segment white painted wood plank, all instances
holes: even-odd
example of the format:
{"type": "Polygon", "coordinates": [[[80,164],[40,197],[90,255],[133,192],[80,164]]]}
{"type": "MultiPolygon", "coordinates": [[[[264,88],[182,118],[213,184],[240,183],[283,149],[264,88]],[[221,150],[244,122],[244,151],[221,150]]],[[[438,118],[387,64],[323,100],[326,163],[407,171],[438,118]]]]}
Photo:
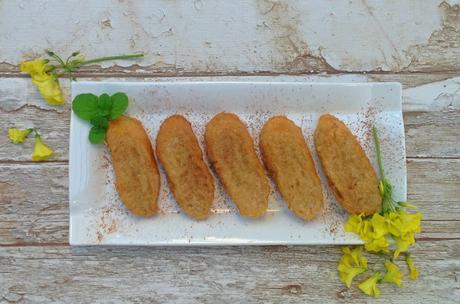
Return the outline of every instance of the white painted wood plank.
{"type": "MultiPolygon", "coordinates": [[[[36,244],[51,243],[66,244],[68,240],[68,164],[60,164],[47,163],[43,164],[0,164],[0,246],[6,244],[36,244]]],[[[423,231],[419,238],[460,238],[460,160],[448,159],[415,159],[408,162],[408,199],[419,207],[424,214],[423,231]]],[[[106,233],[104,229],[100,229],[102,234],[106,233]]]]}
{"type": "Polygon", "coordinates": [[[89,302],[166,303],[289,303],[308,302],[335,303],[352,302],[419,303],[454,303],[459,298],[460,248],[459,238],[460,144],[459,78],[460,64],[460,4],[457,0],[401,1],[361,1],[239,0],[150,1],[112,0],[90,1],[4,0],[0,2],[0,76],[18,76],[17,62],[37,56],[47,47],[65,55],[80,48],[88,57],[142,51],[147,57],[134,66],[132,61],[84,68],[79,75],[101,76],[204,75],[287,74],[354,72],[371,72],[369,76],[339,76],[340,79],[367,81],[398,80],[405,84],[404,101],[407,153],[411,157],[436,159],[410,159],[408,163],[409,196],[425,214],[424,228],[416,248],[415,259],[422,272],[421,279],[409,282],[404,289],[384,287],[385,296],[374,301],[355,290],[345,290],[338,279],[335,268],[339,255],[338,247],[285,247],[169,248],[73,248],[54,245],[66,243],[68,234],[67,161],[68,106],[57,110],[44,105],[28,79],[0,79],[0,227],[0,302],[69,303],[89,302]],[[21,162],[30,159],[31,141],[23,147],[10,145],[6,139],[6,129],[13,124],[33,125],[40,128],[47,143],[55,149],[58,163],[30,164],[21,162]],[[401,74],[385,74],[380,71],[390,71],[401,74]]]}
{"type": "MultiPolygon", "coordinates": [[[[336,266],[340,256],[340,247],[280,247],[165,248],[103,248],[99,247],[71,248],[66,246],[24,247],[0,247],[0,301],[19,303],[214,303],[368,303],[414,303],[415,299],[417,303],[457,303],[460,296],[458,285],[460,266],[460,241],[426,241],[416,244],[413,258],[422,275],[416,281],[404,279],[404,289],[385,284],[381,286],[382,296],[375,300],[360,293],[356,288],[348,289],[339,281],[336,266]]],[[[406,272],[406,267],[401,263],[402,270],[406,272]]],[[[364,278],[357,277],[358,282],[364,278]]]]}
{"type": "MultiPolygon", "coordinates": [[[[406,134],[407,157],[460,157],[460,145],[454,143],[460,142],[460,77],[458,77],[413,87],[403,90],[403,103],[406,134]]],[[[70,109],[69,103],[62,107],[53,107],[46,104],[41,98],[29,79],[25,78],[1,78],[0,83],[0,132],[0,161],[26,161],[30,160],[33,144],[32,139],[24,145],[14,145],[10,143],[6,135],[7,129],[11,127],[25,127],[34,126],[40,130],[46,143],[55,149],[56,153],[52,160],[68,161],[68,140],[70,109]]],[[[365,81],[374,81],[375,79],[360,75],[345,75],[324,77],[312,76],[242,77],[160,78],[147,78],[156,81],[179,80],[236,80],[259,80],[274,79],[278,81],[344,81],[348,82],[365,81]]],[[[64,89],[68,92],[68,82],[63,82],[64,89]]],[[[127,77],[128,81],[133,79],[127,77]]],[[[408,80],[410,85],[412,80],[408,80]]]]}
{"type": "MultiPolygon", "coordinates": [[[[113,0],[89,1],[5,0],[0,3],[0,59],[2,72],[17,72],[16,64],[23,59],[36,56],[46,48],[50,48],[63,55],[79,49],[89,57],[104,56],[111,54],[143,51],[146,55],[146,59],[126,71],[133,73],[139,70],[177,74],[184,73],[247,73],[260,72],[291,73],[353,71],[460,71],[460,38],[459,5],[452,1],[429,0],[421,2],[409,0],[380,1],[376,0],[335,2],[319,0],[311,1],[268,0],[212,1],[199,0],[189,1],[143,1],[113,0]]],[[[128,66],[131,62],[121,62],[121,66],[128,66]]]]}

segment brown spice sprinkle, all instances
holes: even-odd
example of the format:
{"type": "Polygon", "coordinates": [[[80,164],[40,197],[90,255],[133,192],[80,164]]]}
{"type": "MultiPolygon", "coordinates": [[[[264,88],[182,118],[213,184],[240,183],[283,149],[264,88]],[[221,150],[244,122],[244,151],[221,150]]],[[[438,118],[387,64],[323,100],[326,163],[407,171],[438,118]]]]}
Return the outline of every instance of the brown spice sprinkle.
{"type": "Polygon", "coordinates": [[[108,234],[115,233],[118,229],[119,223],[114,218],[113,220],[115,210],[116,210],[114,206],[111,207],[102,209],[102,214],[100,218],[98,226],[98,230],[96,233],[96,238],[100,244],[103,240],[108,234]]]}
{"type": "Polygon", "coordinates": [[[366,148],[370,148],[373,144],[373,137],[372,130],[375,124],[377,113],[378,113],[378,109],[374,106],[369,106],[364,113],[364,119],[361,120],[361,126],[362,130],[360,131],[364,131],[364,135],[363,138],[364,140],[363,144],[366,148]]]}

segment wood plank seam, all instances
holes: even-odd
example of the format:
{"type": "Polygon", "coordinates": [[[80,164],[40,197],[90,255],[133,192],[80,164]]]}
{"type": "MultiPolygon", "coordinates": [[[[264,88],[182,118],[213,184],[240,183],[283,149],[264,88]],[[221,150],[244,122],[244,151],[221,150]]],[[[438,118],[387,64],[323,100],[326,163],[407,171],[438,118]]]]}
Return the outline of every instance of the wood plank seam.
{"type": "MultiPolygon", "coordinates": [[[[299,76],[326,75],[330,76],[345,75],[367,75],[371,76],[382,75],[396,75],[400,76],[430,74],[453,74],[452,77],[460,76],[460,69],[442,70],[430,70],[429,72],[385,71],[376,70],[362,71],[353,71],[339,70],[332,72],[324,71],[309,71],[307,70],[298,72],[286,71],[281,72],[263,71],[250,71],[252,72],[240,71],[231,72],[225,71],[197,71],[149,71],[147,70],[139,72],[140,67],[130,68],[122,67],[122,70],[111,71],[110,68],[94,68],[94,70],[83,69],[72,74],[77,78],[90,77],[136,78],[149,77],[156,77],[160,78],[165,77],[221,77],[230,76],[228,77],[274,76],[299,76]]],[[[11,71],[0,70],[0,78],[29,78],[29,76],[19,71],[11,71]]]]}

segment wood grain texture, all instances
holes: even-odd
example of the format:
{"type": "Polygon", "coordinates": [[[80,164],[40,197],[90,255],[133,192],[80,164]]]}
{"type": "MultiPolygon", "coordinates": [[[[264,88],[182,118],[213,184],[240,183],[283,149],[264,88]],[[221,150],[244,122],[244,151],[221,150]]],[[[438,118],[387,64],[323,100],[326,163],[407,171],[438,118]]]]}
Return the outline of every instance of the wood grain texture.
{"type": "MultiPolygon", "coordinates": [[[[400,289],[392,285],[382,284],[382,297],[373,301],[354,288],[347,290],[338,279],[336,267],[340,254],[340,247],[324,246],[304,246],[192,248],[89,247],[71,248],[67,246],[23,247],[0,247],[0,302],[13,303],[168,303],[323,303],[414,303],[415,294],[419,303],[454,303],[460,295],[458,284],[460,269],[460,241],[426,241],[415,245],[413,256],[422,276],[414,281],[404,280],[405,287],[400,289]]],[[[406,267],[401,263],[402,270],[406,272],[406,267]]]]}
{"type": "MultiPolygon", "coordinates": [[[[67,244],[68,240],[68,165],[64,163],[48,163],[44,164],[4,164],[0,165],[0,192],[2,196],[0,200],[0,245],[25,245],[46,243],[61,244],[67,244]]],[[[408,199],[419,207],[424,214],[423,231],[419,238],[460,238],[460,159],[409,159],[408,164],[408,199]]]]}
{"type": "Polygon", "coordinates": [[[120,66],[109,63],[102,65],[107,68],[102,71],[99,66],[86,67],[83,72],[109,75],[135,74],[139,75],[156,74],[184,75],[270,72],[274,73],[363,72],[379,73],[383,71],[404,72],[424,72],[459,71],[460,42],[460,5],[454,1],[428,0],[422,5],[410,0],[375,1],[345,1],[333,4],[321,0],[309,1],[272,0],[208,1],[147,1],[110,0],[92,1],[21,1],[7,0],[0,3],[0,43],[2,50],[0,73],[7,75],[18,75],[17,63],[26,58],[32,58],[42,53],[45,48],[49,48],[65,56],[76,50],[80,50],[89,58],[119,53],[145,52],[147,58],[128,68],[129,62],[119,62],[120,66]]]}
{"type": "Polygon", "coordinates": [[[42,164],[21,165],[9,164],[0,166],[0,244],[17,243],[48,243],[52,242],[67,243],[68,239],[69,212],[68,203],[68,164],[58,164],[48,163],[42,164]]]}
{"type": "MultiPolygon", "coordinates": [[[[407,157],[460,157],[460,145],[453,144],[460,141],[460,77],[459,77],[408,88],[403,90],[403,99],[407,157]]],[[[12,145],[6,136],[7,129],[11,127],[26,127],[33,126],[39,129],[43,135],[43,140],[56,150],[56,154],[50,161],[68,161],[68,137],[70,118],[69,104],[62,107],[52,107],[45,104],[28,79],[20,78],[2,78],[0,82],[0,133],[5,136],[0,136],[0,162],[23,161],[29,161],[32,152],[33,140],[28,141],[25,145],[12,145]]],[[[374,79],[358,75],[344,75],[346,76],[320,77],[296,77],[282,76],[271,78],[277,81],[355,81],[374,81],[374,79]]],[[[150,78],[149,80],[161,81],[172,80],[233,80],[238,78],[232,77],[216,77],[192,78],[150,78]]],[[[264,80],[268,77],[242,77],[238,79],[255,80],[264,80]]],[[[69,86],[68,82],[63,82],[64,89],[69,93],[69,86]]],[[[396,79],[401,79],[401,75],[395,75],[396,79]]],[[[387,77],[385,81],[390,81],[391,77],[387,77]]]]}
{"type": "MultiPolygon", "coordinates": [[[[296,247],[164,248],[68,248],[68,151],[69,107],[52,107],[45,105],[27,78],[1,78],[0,83],[0,127],[3,133],[0,140],[0,302],[38,302],[49,303],[108,302],[142,303],[147,302],[206,303],[225,302],[268,303],[295,303],[307,301],[329,303],[365,302],[370,300],[354,289],[346,290],[338,279],[335,268],[340,252],[338,247],[296,247]],[[39,128],[45,141],[56,150],[56,156],[47,163],[31,163],[32,140],[23,146],[10,144],[6,137],[6,129],[12,126],[33,126],[39,128]]],[[[403,93],[408,163],[408,196],[425,215],[414,258],[424,274],[420,280],[407,282],[407,287],[401,290],[386,285],[383,290],[387,294],[376,302],[411,303],[415,293],[421,303],[437,302],[454,303],[458,293],[458,257],[460,233],[460,152],[458,143],[460,139],[460,80],[449,73],[434,76],[393,74],[368,76],[358,75],[324,76],[277,76],[278,81],[402,81],[405,87],[403,93]]],[[[236,80],[236,76],[224,77],[202,77],[201,80],[236,80]]],[[[179,79],[159,77],[150,80],[162,81],[179,79]]],[[[264,80],[265,77],[243,77],[243,79],[264,80]]],[[[63,86],[68,93],[69,84],[64,81],[63,86]]]]}
{"type": "MultiPolygon", "coordinates": [[[[453,0],[426,0],[422,4],[409,0],[371,0],[338,2],[289,0],[191,1],[106,0],[94,1],[2,0],[0,8],[0,303],[304,303],[308,302],[325,303],[456,303],[460,297],[460,63],[460,4],[453,0]],[[342,82],[399,81],[404,85],[403,101],[408,161],[408,196],[424,213],[423,230],[414,249],[414,259],[422,274],[418,280],[407,282],[402,290],[385,284],[382,298],[375,300],[364,296],[356,289],[347,290],[339,281],[336,270],[341,248],[331,246],[187,248],[126,248],[100,247],[72,248],[68,247],[68,154],[69,106],[53,107],[44,104],[30,80],[19,73],[18,62],[42,55],[45,47],[65,55],[79,49],[89,58],[122,53],[145,52],[144,60],[112,62],[84,67],[77,75],[94,80],[146,80],[165,81],[200,76],[200,80],[264,80],[266,75],[281,81],[331,81],[342,82]],[[45,142],[57,151],[52,160],[42,163],[31,163],[32,139],[22,146],[9,144],[5,131],[12,126],[39,128],[45,142]]],[[[67,95],[69,91],[69,82],[61,80],[67,95]]]]}

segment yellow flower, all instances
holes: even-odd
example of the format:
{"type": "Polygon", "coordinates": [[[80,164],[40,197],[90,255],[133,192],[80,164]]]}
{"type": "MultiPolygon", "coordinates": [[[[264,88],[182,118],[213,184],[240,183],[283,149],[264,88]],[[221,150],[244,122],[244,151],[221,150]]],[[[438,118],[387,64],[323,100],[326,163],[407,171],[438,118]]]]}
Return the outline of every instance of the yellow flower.
{"type": "Polygon", "coordinates": [[[365,244],[365,249],[368,251],[379,252],[381,251],[388,252],[388,243],[386,239],[388,232],[386,221],[384,217],[376,213],[370,218],[364,218],[363,220],[363,215],[354,215],[350,216],[345,225],[345,231],[353,232],[359,235],[361,240],[363,240],[365,244]]]}
{"type": "Polygon", "coordinates": [[[60,105],[64,104],[64,99],[58,80],[53,77],[54,76],[49,76],[48,78],[43,81],[36,81],[33,79],[32,81],[38,88],[42,96],[49,104],[54,105],[60,105]]]}
{"type": "Polygon", "coordinates": [[[406,253],[406,262],[408,266],[410,272],[409,273],[409,278],[414,279],[416,279],[417,278],[419,274],[413,263],[412,258],[411,260],[411,255],[410,253],[406,253]]]}
{"type": "Polygon", "coordinates": [[[381,292],[377,286],[381,278],[381,274],[378,272],[374,272],[372,276],[367,279],[360,284],[358,286],[359,289],[366,294],[371,296],[375,296],[375,297],[379,296],[381,292]]]}
{"type": "Polygon", "coordinates": [[[399,217],[401,220],[401,232],[404,233],[411,232],[418,233],[422,230],[420,226],[423,215],[419,212],[415,213],[407,213],[403,211],[401,211],[397,213],[399,213],[399,217]]]}
{"type": "Polygon", "coordinates": [[[358,215],[354,214],[352,215],[350,215],[344,227],[346,232],[353,232],[359,235],[360,235],[363,228],[363,218],[362,220],[363,214],[358,215]]]}
{"type": "Polygon", "coordinates": [[[365,214],[361,214],[359,215],[351,215],[346,222],[344,227],[346,232],[353,232],[358,235],[359,235],[361,240],[366,241],[372,238],[372,225],[368,218],[363,218],[365,214]]]}
{"type": "Polygon", "coordinates": [[[421,227],[420,226],[423,215],[420,213],[408,213],[404,211],[399,211],[397,212],[392,212],[385,214],[385,221],[387,225],[388,231],[394,236],[400,236],[407,233],[417,233],[421,231],[421,227]]]}
{"type": "Polygon", "coordinates": [[[400,217],[398,212],[390,212],[385,214],[385,221],[387,226],[388,232],[394,236],[400,236],[401,234],[401,227],[402,225],[400,217]]]}
{"type": "Polygon", "coordinates": [[[372,234],[373,232],[372,238],[375,239],[379,239],[385,236],[388,232],[388,230],[386,226],[385,218],[376,212],[372,217],[370,221],[372,225],[372,234]]]}
{"type": "Polygon", "coordinates": [[[342,250],[344,254],[341,258],[339,262],[338,268],[340,278],[343,283],[349,288],[351,285],[353,278],[359,274],[365,272],[367,268],[367,259],[362,256],[362,247],[360,246],[353,249],[344,246],[342,250]]]}
{"type": "Polygon", "coordinates": [[[367,219],[363,221],[362,229],[360,233],[360,238],[365,241],[368,241],[372,239],[373,237],[373,231],[372,222],[368,219],[367,219]]]}
{"type": "Polygon", "coordinates": [[[396,242],[396,248],[394,252],[394,258],[397,258],[401,252],[405,252],[415,243],[415,239],[413,231],[412,232],[406,233],[400,237],[394,237],[394,238],[396,242]]]}
{"type": "Polygon", "coordinates": [[[35,145],[34,152],[32,156],[32,160],[35,161],[41,161],[45,160],[53,155],[54,151],[43,143],[40,136],[36,134],[35,139],[35,145]]]}
{"type": "Polygon", "coordinates": [[[49,74],[47,70],[47,61],[39,59],[35,60],[22,62],[20,66],[21,71],[30,74],[33,83],[39,90],[42,96],[49,104],[54,105],[62,105],[64,102],[64,98],[58,80],[54,76],[49,74]]]}
{"type": "Polygon", "coordinates": [[[30,74],[31,76],[36,78],[43,75],[47,73],[46,68],[47,61],[42,59],[36,59],[36,60],[21,62],[20,67],[21,71],[30,74]]]}
{"type": "Polygon", "coordinates": [[[385,215],[385,221],[387,225],[388,230],[393,237],[396,243],[396,248],[394,254],[394,258],[398,257],[400,253],[408,250],[415,242],[415,234],[421,231],[420,225],[423,214],[419,213],[408,213],[404,211],[399,211],[397,212],[391,212],[385,215]]]}
{"type": "Polygon", "coordinates": [[[403,275],[400,271],[399,267],[395,264],[390,261],[385,261],[385,267],[387,271],[382,280],[383,282],[392,283],[393,283],[399,287],[402,287],[402,279],[403,275]]]}
{"type": "Polygon", "coordinates": [[[9,138],[14,144],[23,143],[28,136],[33,130],[34,129],[23,129],[12,128],[8,129],[8,136],[9,138]]]}
{"type": "Polygon", "coordinates": [[[367,258],[363,257],[362,254],[362,246],[355,247],[357,248],[352,249],[349,247],[344,247],[342,250],[342,252],[346,255],[350,257],[350,260],[353,264],[361,266],[365,268],[367,268],[367,258]]]}
{"type": "Polygon", "coordinates": [[[379,252],[381,251],[389,253],[387,252],[389,252],[387,239],[385,237],[381,237],[377,239],[369,239],[371,240],[365,242],[365,247],[366,251],[375,252],[379,252]]]}

